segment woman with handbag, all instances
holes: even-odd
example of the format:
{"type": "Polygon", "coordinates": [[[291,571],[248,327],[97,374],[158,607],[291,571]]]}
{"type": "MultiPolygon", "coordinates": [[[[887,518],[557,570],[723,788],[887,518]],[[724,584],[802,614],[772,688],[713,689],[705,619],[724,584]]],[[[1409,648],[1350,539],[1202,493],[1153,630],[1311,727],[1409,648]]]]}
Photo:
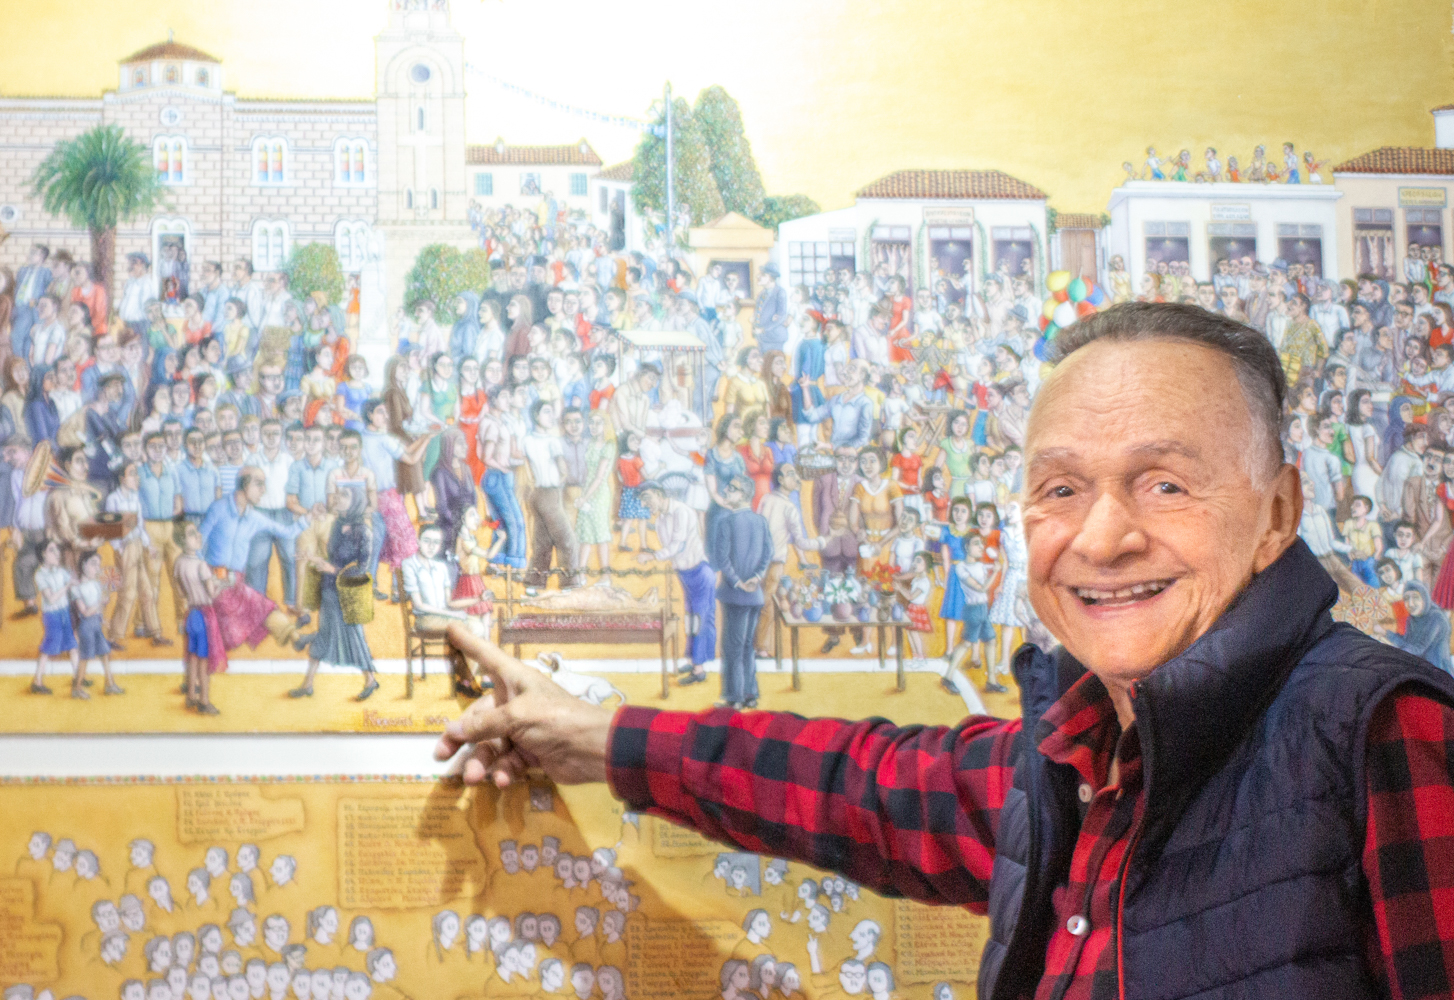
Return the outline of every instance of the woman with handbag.
{"type": "Polygon", "coordinates": [[[336,516],[328,541],[326,557],[313,556],[310,563],[320,576],[318,630],[309,643],[309,661],[303,685],[290,691],[288,696],[296,698],[313,696],[312,682],[321,662],[325,660],[334,666],[352,666],[364,671],[365,685],[355,700],[364,701],[380,687],[362,624],[372,619],[372,582],[366,574],[371,545],[367,498],[363,489],[346,485],[328,497],[330,509],[336,516]],[[351,580],[352,575],[360,576],[362,583],[351,580]]]}

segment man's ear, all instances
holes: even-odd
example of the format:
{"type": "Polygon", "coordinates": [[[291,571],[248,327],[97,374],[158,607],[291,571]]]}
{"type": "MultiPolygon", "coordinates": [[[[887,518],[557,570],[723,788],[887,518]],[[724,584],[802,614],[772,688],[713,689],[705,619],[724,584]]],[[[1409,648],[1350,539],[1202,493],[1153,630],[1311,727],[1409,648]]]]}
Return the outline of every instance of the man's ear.
{"type": "Polygon", "coordinates": [[[1304,503],[1300,473],[1296,466],[1284,463],[1280,467],[1268,488],[1267,522],[1254,556],[1253,573],[1260,573],[1274,562],[1296,541],[1304,503]]]}

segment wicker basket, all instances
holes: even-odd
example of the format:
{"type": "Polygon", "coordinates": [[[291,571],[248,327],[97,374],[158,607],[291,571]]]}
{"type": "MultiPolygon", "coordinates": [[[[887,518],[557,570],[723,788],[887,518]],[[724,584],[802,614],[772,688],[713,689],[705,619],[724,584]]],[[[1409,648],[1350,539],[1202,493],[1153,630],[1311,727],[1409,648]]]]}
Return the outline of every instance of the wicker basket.
{"type": "Polygon", "coordinates": [[[800,453],[795,465],[800,478],[804,481],[810,482],[835,470],[836,464],[831,454],[823,453],[800,453]],[[812,462],[804,460],[821,455],[820,461],[812,462]]]}
{"type": "Polygon", "coordinates": [[[344,625],[364,625],[372,622],[374,617],[373,579],[369,574],[360,570],[356,563],[351,563],[341,569],[337,577],[337,586],[344,625]],[[355,569],[353,573],[349,572],[350,568],[355,569]]]}

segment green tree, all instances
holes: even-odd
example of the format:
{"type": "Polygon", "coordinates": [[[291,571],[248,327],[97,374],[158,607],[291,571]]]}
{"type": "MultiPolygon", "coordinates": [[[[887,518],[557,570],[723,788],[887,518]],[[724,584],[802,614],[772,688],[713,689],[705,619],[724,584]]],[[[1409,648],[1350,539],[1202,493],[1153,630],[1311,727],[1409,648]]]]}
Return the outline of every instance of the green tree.
{"type": "MultiPolygon", "coordinates": [[[[725,215],[723,200],[713,173],[710,148],[685,99],[676,98],[673,103],[674,191],[677,209],[688,214],[692,225],[702,225],[725,215]]],[[[639,212],[664,217],[666,207],[665,138],[649,131],[644,133],[635,153],[633,176],[633,200],[639,212]]],[[[652,105],[650,117],[654,124],[665,129],[665,108],[661,101],[652,105]]],[[[685,239],[685,233],[679,233],[679,240],[685,239]]]]}
{"type": "Polygon", "coordinates": [[[31,187],[47,212],[67,218],[75,226],[89,230],[94,281],[111,293],[114,273],[116,229],[119,223],[150,212],[163,202],[163,193],[148,147],[128,137],[121,125],[102,125],[56,145],[31,176],[31,187]]]}
{"type": "Polygon", "coordinates": [[[762,213],[765,194],[762,180],[745,133],[739,105],[722,86],[712,85],[699,93],[693,112],[693,117],[710,152],[712,172],[726,210],[739,213],[749,218],[756,218],[762,213]]]}
{"type": "Polygon", "coordinates": [[[446,244],[429,244],[422,249],[406,279],[405,308],[411,312],[421,302],[427,299],[434,303],[438,312],[443,314],[455,297],[465,291],[483,292],[490,284],[491,270],[486,252],[478,248],[463,251],[446,244]]]}
{"type": "Polygon", "coordinates": [[[338,305],[342,300],[345,283],[336,249],[329,244],[311,243],[296,248],[290,256],[283,269],[288,278],[289,288],[293,295],[300,299],[307,298],[315,291],[323,291],[330,305],[338,305]]]}
{"type": "Polygon", "coordinates": [[[806,195],[797,194],[785,196],[768,196],[764,198],[761,211],[753,218],[762,226],[775,230],[781,223],[794,219],[819,213],[821,209],[817,203],[806,195]]]}

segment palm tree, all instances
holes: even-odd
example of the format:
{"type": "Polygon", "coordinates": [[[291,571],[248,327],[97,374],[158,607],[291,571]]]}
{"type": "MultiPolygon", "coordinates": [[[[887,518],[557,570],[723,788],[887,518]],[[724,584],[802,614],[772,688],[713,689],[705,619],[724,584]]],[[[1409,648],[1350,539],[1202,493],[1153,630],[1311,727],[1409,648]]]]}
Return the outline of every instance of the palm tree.
{"type": "Polygon", "coordinates": [[[43,207],[51,214],[65,216],[73,225],[89,229],[95,282],[111,294],[115,259],[115,236],[118,223],[152,211],[162,202],[163,192],[146,146],[127,137],[121,125],[102,125],[71,139],[58,142],[30,179],[34,195],[43,199],[43,207]]]}

